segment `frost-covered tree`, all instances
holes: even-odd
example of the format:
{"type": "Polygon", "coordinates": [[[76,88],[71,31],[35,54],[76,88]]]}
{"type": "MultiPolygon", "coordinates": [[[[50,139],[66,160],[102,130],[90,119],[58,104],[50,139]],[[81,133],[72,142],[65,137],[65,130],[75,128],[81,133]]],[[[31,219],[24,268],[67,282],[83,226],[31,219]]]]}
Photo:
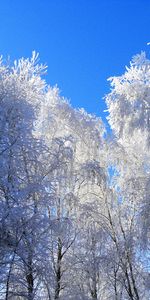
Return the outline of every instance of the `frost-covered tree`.
{"type": "MultiPolygon", "coordinates": [[[[55,194],[55,200],[52,209],[52,218],[57,221],[62,235],[57,238],[56,231],[53,235],[53,244],[56,246],[52,253],[53,255],[54,267],[56,264],[55,260],[59,261],[59,285],[57,275],[55,278],[55,284],[59,289],[59,294],[57,289],[57,297],[61,295],[62,300],[68,296],[74,299],[81,296],[78,289],[78,285],[75,281],[75,275],[79,265],[81,266],[76,254],[76,246],[81,238],[80,232],[84,229],[80,225],[81,215],[86,214],[85,206],[88,204],[90,209],[97,203],[100,198],[99,193],[101,189],[102,182],[106,180],[105,175],[105,151],[104,153],[105,143],[103,138],[104,128],[100,119],[94,116],[88,114],[83,110],[74,110],[65,99],[61,99],[56,88],[53,89],[49,88],[47,96],[39,114],[39,122],[36,123],[36,134],[44,139],[46,144],[57,153],[61,156],[61,162],[57,170],[54,171],[53,186],[53,190],[55,194]],[[62,230],[62,223],[67,220],[74,225],[73,237],[70,231],[67,233],[65,229],[65,236],[62,230]],[[67,252],[65,249],[65,240],[69,234],[67,252]]],[[[56,272],[56,266],[53,271],[56,272]]]]}
{"type": "Polygon", "coordinates": [[[150,135],[149,92],[150,63],[144,53],[133,58],[130,66],[123,76],[111,78],[112,91],[106,97],[108,108],[110,125],[113,131],[112,137],[108,139],[104,137],[104,126],[100,118],[89,114],[83,109],[74,109],[67,100],[60,96],[58,88],[48,86],[42,76],[47,67],[39,64],[37,56],[34,51],[31,59],[22,59],[15,61],[13,65],[0,61],[0,223],[0,299],[54,300],[58,299],[83,300],[145,300],[149,299],[149,268],[148,264],[149,246],[149,196],[150,178],[149,174],[150,164],[150,135]]]}
{"type": "MultiPolygon", "coordinates": [[[[115,179],[113,184],[118,195],[118,202],[119,211],[118,220],[120,220],[117,226],[120,230],[119,236],[123,238],[122,243],[122,248],[126,249],[124,253],[125,257],[121,253],[121,259],[125,259],[126,263],[125,273],[126,279],[128,283],[125,287],[129,295],[130,299],[147,299],[148,295],[145,287],[148,279],[148,258],[145,264],[144,256],[148,257],[149,245],[149,218],[150,212],[149,189],[150,175],[149,177],[150,159],[150,150],[149,146],[150,128],[150,62],[146,57],[145,53],[141,53],[140,55],[136,55],[131,62],[129,69],[127,66],[125,74],[119,77],[114,77],[110,78],[112,90],[106,97],[106,101],[108,106],[109,117],[108,118],[115,137],[111,145],[111,163],[115,171],[111,177],[115,179]]],[[[116,247],[118,247],[115,239],[116,247]]]]}
{"type": "Polygon", "coordinates": [[[100,119],[87,114],[84,110],[74,110],[69,103],[59,96],[58,89],[49,87],[41,77],[46,67],[37,63],[37,56],[34,52],[31,59],[21,59],[13,65],[5,65],[1,58],[0,81],[1,105],[1,121],[0,125],[1,135],[0,145],[1,167],[0,191],[1,195],[1,217],[0,221],[1,233],[0,255],[1,259],[1,298],[10,299],[64,299],[68,296],[74,300],[76,285],[73,279],[77,272],[72,272],[74,266],[78,269],[79,262],[75,255],[75,249],[80,239],[79,235],[82,229],[78,224],[87,202],[92,207],[96,198],[94,191],[98,194],[98,186],[94,182],[94,174],[97,174],[97,183],[103,181],[105,165],[105,154],[103,150],[105,146],[103,138],[103,125],[100,119]]]}
{"type": "Polygon", "coordinates": [[[35,292],[34,281],[38,266],[33,266],[38,262],[39,251],[37,254],[37,241],[44,231],[39,224],[46,223],[46,214],[44,204],[48,201],[49,195],[45,188],[44,178],[49,169],[47,162],[49,154],[43,142],[34,137],[33,131],[39,105],[42,101],[44,95],[45,83],[40,77],[40,73],[44,71],[45,67],[36,64],[37,57],[34,52],[31,60],[27,59],[21,59],[12,66],[4,65],[1,58],[0,77],[1,109],[0,129],[1,133],[0,148],[1,148],[0,173],[0,193],[1,217],[0,221],[1,231],[1,235],[0,252],[2,269],[0,274],[1,280],[1,294],[3,299],[15,298],[20,296],[32,299],[35,292]],[[41,158],[41,151],[42,153],[42,161],[41,158]]]}

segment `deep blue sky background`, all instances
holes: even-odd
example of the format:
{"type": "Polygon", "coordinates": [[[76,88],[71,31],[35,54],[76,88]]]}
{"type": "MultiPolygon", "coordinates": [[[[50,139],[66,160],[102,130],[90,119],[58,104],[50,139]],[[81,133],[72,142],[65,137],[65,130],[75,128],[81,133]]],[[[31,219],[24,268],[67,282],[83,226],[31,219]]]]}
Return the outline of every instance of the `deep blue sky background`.
{"type": "Polygon", "coordinates": [[[12,60],[23,56],[27,57],[31,56],[32,49],[40,53],[41,62],[48,64],[47,82],[52,85],[58,84],[62,95],[69,99],[74,107],[84,107],[89,113],[95,113],[105,119],[104,109],[106,109],[103,98],[105,94],[109,92],[109,85],[107,82],[107,78],[114,75],[121,75],[124,71],[130,60],[133,55],[143,50],[150,54],[150,47],[145,44],[150,41],[150,0],[27,0],[23,1],[19,0],[3,0],[0,4],[0,52],[5,57],[10,56],[12,60]]]}

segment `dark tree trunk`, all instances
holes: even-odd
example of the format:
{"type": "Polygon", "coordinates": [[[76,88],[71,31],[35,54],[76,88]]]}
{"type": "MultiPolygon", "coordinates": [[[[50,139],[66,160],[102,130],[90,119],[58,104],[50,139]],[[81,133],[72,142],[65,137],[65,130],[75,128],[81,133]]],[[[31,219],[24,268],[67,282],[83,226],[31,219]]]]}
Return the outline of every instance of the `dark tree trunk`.
{"type": "Polygon", "coordinates": [[[57,262],[56,277],[56,283],[55,294],[55,298],[54,298],[55,300],[59,299],[61,287],[61,274],[62,276],[61,272],[61,268],[62,252],[62,245],[61,240],[62,239],[58,238],[58,247],[57,262]]]}
{"type": "Polygon", "coordinates": [[[33,300],[33,296],[34,280],[33,276],[32,261],[32,257],[29,257],[28,264],[28,272],[26,276],[27,284],[28,294],[28,298],[29,300],[33,300]]]}

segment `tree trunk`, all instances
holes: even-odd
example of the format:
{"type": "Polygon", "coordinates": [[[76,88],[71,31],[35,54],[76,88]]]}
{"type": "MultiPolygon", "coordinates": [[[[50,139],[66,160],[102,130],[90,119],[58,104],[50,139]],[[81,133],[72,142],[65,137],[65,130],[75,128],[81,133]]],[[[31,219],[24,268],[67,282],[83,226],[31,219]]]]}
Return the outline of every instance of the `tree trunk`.
{"type": "Polygon", "coordinates": [[[32,258],[33,257],[29,256],[28,263],[28,272],[26,276],[27,283],[28,295],[28,300],[33,300],[33,296],[34,280],[33,276],[32,263],[32,258]]]}
{"type": "Polygon", "coordinates": [[[14,252],[12,260],[10,264],[10,266],[7,278],[6,287],[6,291],[5,300],[8,300],[9,294],[9,288],[10,280],[11,272],[13,264],[15,257],[15,252],[14,252]]]}
{"type": "Polygon", "coordinates": [[[55,294],[55,298],[54,298],[55,300],[59,299],[60,292],[61,288],[61,282],[60,284],[61,276],[61,268],[62,252],[62,245],[61,240],[62,239],[58,238],[58,247],[57,262],[56,277],[56,283],[55,294]]]}
{"type": "Polygon", "coordinates": [[[97,300],[98,299],[97,296],[97,292],[96,287],[95,289],[91,291],[91,292],[92,299],[96,300],[95,299],[97,300]]]}

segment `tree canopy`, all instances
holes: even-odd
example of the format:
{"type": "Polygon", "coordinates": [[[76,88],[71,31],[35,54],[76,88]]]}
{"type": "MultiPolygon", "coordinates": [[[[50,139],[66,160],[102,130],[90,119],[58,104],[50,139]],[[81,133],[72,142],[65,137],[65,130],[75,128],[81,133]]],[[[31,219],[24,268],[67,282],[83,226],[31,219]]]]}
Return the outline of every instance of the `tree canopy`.
{"type": "Polygon", "coordinates": [[[109,114],[108,118],[112,134],[107,134],[105,127],[100,117],[89,114],[83,109],[74,109],[66,99],[60,96],[59,89],[48,85],[44,78],[46,66],[39,63],[38,55],[34,51],[30,60],[22,58],[12,64],[0,60],[0,217],[0,299],[29,300],[90,300],[94,299],[101,300],[148,300],[150,296],[150,267],[149,262],[150,238],[150,62],[144,53],[135,56],[122,76],[110,78],[111,91],[105,98],[109,114]]]}

